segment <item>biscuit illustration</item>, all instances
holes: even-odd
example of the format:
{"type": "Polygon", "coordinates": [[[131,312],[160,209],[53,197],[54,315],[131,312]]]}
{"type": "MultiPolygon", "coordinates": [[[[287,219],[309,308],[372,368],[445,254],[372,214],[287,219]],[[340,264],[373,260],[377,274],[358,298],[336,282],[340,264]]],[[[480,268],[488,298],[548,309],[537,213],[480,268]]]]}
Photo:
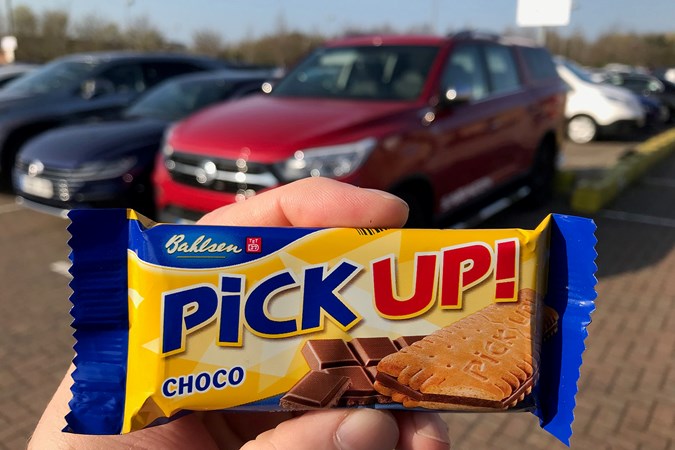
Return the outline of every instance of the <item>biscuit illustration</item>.
{"type": "Polygon", "coordinates": [[[530,289],[521,289],[517,303],[495,303],[475,313],[439,330],[384,358],[379,362],[374,386],[377,391],[408,407],[419,407],[439,409],[505,409],[515,405],[531,392],[536,376],[535,362],[538,358],[538,348],[532,340],[535,321],[535,292],[530,289]]]}
{"type": "Polygon", "coordinates": [[[546,340],[550,338],[557,333],[558,329],[559,315],[556,310],[548,306],[543,306],[543,316],[542,331],[543,339],[546,340]]]}

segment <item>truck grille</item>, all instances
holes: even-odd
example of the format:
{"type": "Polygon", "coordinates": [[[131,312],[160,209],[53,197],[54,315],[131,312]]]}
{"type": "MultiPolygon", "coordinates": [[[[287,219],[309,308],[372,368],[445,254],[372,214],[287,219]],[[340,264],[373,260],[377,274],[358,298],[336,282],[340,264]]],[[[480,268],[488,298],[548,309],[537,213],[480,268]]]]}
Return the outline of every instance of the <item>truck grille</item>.
{"type": "Polygon", "coordinates": [[[245,191],[253,191],[253,192],[278,185],[279,181],[266,164],[254,163],[241,159],[237,160],[216,158],[176,151],[166,158],[164,163],[173,181],[182,184],[203,189],[236,194],[245,191]]]}

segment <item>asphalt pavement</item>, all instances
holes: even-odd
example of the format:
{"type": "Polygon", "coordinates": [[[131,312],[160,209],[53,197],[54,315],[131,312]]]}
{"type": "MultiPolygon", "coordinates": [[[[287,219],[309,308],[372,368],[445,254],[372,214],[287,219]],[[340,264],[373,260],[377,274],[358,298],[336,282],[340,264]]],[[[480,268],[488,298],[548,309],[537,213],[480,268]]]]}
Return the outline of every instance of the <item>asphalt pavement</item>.
{"type": "MultiPolygon", "coordinates": [[[[578,449],[675,449],[675,269],[675,153],[671,155],[592,217],[598,227],[598,290],[597,306],[589,332],[579,386],[571,446],[578,449]]],[[[68,297],[66,221],[15,206],[9,195],[0,197],[0,282],[0,401],[0,449],[24,449],[32,430],[72,358],[72,343],[68,297]]],[[[566,447],[539,428],[537,419],[529,413],[446,414],[454,449],[562,449],[566,447]]],[[[535,212],[513,207],[480,226],[534,228],[548,212],[572,213],[565,199],[559,198],[535,212]]],[[[590,154],[593,147],[582,146],[567,152],[563,164],[572,169],[582,156],[590,159],[576,168],[581,171],[601,170],[621,156],[622,146],[613,145],[609,151],[590,154]]]]}

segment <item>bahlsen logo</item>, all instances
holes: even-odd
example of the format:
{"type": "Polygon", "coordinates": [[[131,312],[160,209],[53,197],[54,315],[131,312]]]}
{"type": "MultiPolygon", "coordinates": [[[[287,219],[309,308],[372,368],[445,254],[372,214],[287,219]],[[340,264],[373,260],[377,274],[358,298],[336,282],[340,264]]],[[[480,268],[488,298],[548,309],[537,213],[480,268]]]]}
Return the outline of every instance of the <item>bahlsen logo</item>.
{"type": "Polygon", "coordinates": [[[187,240],[185,234],[175,234],[166,242],[165,247],[167,254],[174,255],[178,258],[220,257],[222,253],[241,253],[242,249],[234,244],[223,242],[215,242],[212,238],[201,235],[193,240],[187,240]]]}

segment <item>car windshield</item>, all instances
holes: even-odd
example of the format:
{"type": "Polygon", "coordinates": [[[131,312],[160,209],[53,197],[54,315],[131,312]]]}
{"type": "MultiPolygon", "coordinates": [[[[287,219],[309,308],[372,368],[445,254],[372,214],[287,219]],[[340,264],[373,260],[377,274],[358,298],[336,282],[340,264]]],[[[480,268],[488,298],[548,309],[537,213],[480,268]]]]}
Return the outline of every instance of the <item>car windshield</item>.
{"type": "Polygon", "coordinates": [[[589,72],[576,64],[570,61],[566,60],[562,60],[560,63],[562,64],[576,76],[580,79],[589,83],[597,83],[592,78],[589,72]]]}
{"type": "Polygon", "coordinates": [[[11,94],[26,95],[37,95],[60,91],[74,88],[87,78],[100,63],[93,61],[78,61],[62,60],[53,62],[39,69],[33,71],[24,76],[10,82],[3,88],[3,92],[11,94]]]}
{"type": "Polygon", "coordinates": [[[225,98],[233,92],[235,86],[235,82],[219,79],[197,79],[193,80],[169,81],[150,91],[124,112],[126,117],[147,117],[163,119],[172,121],[180,119],[195,111],[225,98]]]}
{"type": "Polygon", "coordinates": [[[366,46],[356,47],[325,48],[316,51],[291,72],[274,88],[272,95],[290,97],[306,97],[352,99],[389,100],[413,100],[419,97],[432,64],[438,52],[438,47],[428,46],[366,46]]]}

